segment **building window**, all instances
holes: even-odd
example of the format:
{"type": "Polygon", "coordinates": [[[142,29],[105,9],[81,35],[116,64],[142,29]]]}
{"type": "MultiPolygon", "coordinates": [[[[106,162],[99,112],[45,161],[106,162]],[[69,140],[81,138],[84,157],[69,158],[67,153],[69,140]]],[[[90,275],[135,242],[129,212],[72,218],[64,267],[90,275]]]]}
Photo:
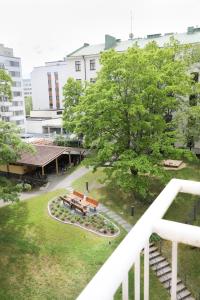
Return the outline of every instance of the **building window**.
{"type": "Polygon", "coordinates": [[[20,72],[12,71],[9,72],[12,77],[20,77],[20,72]]]}
{"type": "Polygon", "coordinates": [[[90,70],[96,70],[95,61],[95,59],[91,59],[93,60],[90,60],[90,70]]]}
{"type": "Polygon", "coordinates": [[[10,65],[10,66],[19,67],[19,62],[15,61],[9,61],[10,65]]]}
{"type": "Polygon", "coordinates": [[[59,85],[58,72],[54,72],[55,83],[55,87],[56,101],[56,108],[58,109],[60,108],[60,104],[59,91],[59,85]]]}
{"type": "Polygon", "coordinates": [[[18,97],[22,96],[22,93],[19,91],[14,91],[13,94],[14,97],[18,97]]]}
{"type": "Polygon", "coordinates": [[[21,82],[19,81],[13,81],[12,84],[13,87],[21,87],[21,82]]]}
{"type": "Polygon", "coordinates": [[[47,73],[48,83],[48,87],[49,101],[49,108],[52,109],[53,108],[53,104],[52,91],[52,86],[51,73],[49,72],[47,73]]]}
{"type": "Polygon", "coordinates": [[[81,71],[81,61],[75,61],[75,70],[77,71],[81,71]]]}
{"type": "Polygon", "coordinates": [[[95,83],[96,82],[96,78],[90,78],[90,82],[93,83],[95,83]]]}

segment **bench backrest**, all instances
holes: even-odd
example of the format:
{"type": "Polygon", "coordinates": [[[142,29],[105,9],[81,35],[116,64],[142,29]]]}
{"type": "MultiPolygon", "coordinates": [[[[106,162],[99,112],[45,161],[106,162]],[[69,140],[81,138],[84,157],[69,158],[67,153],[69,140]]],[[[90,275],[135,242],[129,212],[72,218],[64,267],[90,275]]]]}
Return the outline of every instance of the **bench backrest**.
{"type": "Polygon", "coordinates": [[[91,204],[97,207],[99,204],[100,203],[96,200],[92,198],[88,197],[86,197],[86,201],[91,204]]]}
{"type": "Polygon", "coordinates": [[[73,191],[73,195],[74,195],[82,199],[84,198],[84,195],[81,193],[77,191],[73,191]]]}
{"type": "Polygon", "coordinates": [[[60,196],[60,199],[65,202],[69,204],[71,204],[71,200],[69,198],[62,196],[60,196]]]}

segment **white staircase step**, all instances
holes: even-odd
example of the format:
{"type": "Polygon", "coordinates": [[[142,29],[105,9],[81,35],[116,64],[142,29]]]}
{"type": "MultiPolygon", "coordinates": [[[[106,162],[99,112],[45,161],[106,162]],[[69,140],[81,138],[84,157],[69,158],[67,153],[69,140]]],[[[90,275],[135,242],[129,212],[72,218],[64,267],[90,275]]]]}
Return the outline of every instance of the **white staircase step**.
{"type": "Polygon", "coordinates": [[[150,266],[154,266],[154,265],[166,260],[164,257],[160,256],[150,259],[150,266]]]}
{"type": "Polygon", "coordinates": [[[156,275],[159,277],[172,272],[171,267],[167,266],[166,267],[156,272],[156,275]]]}
{"type": "Polygon", "coordinates": [[[167,266],[169,266],[169,264],[167,260],[164,260],[152,266],[152,269],[155,271],[157,271],[167,266]]]}

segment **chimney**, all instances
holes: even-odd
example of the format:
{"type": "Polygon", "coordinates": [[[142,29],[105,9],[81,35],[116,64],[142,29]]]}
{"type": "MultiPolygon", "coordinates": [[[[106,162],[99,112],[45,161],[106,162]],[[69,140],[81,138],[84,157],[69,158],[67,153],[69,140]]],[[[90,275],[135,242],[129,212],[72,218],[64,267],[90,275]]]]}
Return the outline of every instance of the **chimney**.
{"type": "Polygon", "coordinates": [[[105,50],[112,48],[116,46],[117,42],[116,38],[110,35],[106,34],[105,37],[105,50]]]}

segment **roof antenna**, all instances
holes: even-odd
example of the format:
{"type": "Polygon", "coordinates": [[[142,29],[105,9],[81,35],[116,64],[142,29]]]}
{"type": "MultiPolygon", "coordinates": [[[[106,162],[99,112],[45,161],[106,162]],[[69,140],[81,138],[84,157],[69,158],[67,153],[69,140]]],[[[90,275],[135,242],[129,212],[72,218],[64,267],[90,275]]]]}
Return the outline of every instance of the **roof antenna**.
{"type": "Polygon", "coordinates": [[[130,13],[131,13],[131,31],[129,35],[129,39],[132,40],[133,40],[134,35],[133,34],[133,27],[132,29],[133,25],[133,20],[132,9],[130,13]]]}

